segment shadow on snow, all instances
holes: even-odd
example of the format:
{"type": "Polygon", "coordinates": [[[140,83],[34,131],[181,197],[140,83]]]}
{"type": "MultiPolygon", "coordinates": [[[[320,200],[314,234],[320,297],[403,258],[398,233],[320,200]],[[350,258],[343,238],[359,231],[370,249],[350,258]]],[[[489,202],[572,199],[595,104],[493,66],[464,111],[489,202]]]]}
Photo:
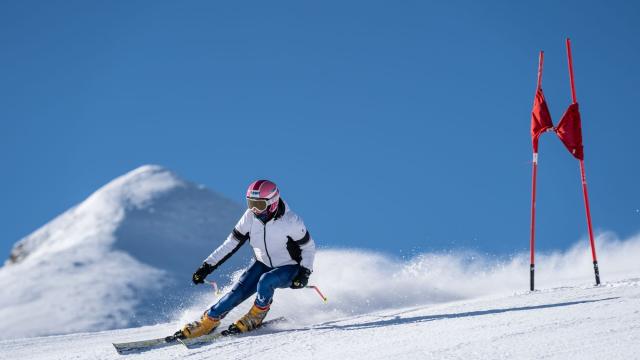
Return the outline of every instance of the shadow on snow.
{"type": "Polygon", "coordinates": [[[601,299],[565,302],[559,303],[530,306],[508,308],[504,308],[456,313],[419,316],[403,318],[398,314],[389,316],[393,318],[356,324],[336,325],[331,322],[312,327],[315,330],[327,329],[348,330],[355,330],[379,327],[416,323],[439,320],[464,318],[497,314],[553,308],[571,306],[590,303],[606,301],[617,299],[619,297],[610,297],[601,299]]]}

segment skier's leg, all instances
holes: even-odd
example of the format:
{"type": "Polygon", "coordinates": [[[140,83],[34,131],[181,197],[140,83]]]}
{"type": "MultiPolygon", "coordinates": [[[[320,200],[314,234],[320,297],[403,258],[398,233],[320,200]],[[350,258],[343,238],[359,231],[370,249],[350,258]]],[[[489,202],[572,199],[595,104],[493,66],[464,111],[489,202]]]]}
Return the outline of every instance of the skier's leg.
{"type": "Polygon", "coordinates": [[[230,326],[229,331],[237,333],[253,330],[261,325],[268,312],[276,288],[285,288],[290,286],[293,278],[297,275],[300,265],[286,265],[272,270],[263,274],[258,281],[257,289],[258,295],[254,304],[247,314],[230,326]]]}
{"type": "Polygon", "coordinates": [[[223,297],[214,305],[210,308],[207,314],[211,317],[221,319],[225,317],[227,313],[251,296],[256,292],[258,282],[263,274],[271,269],[259,261],[255,261],[241,276],[230,292],[223,297]]]}
{"type": "Polygon", "coordinates": [[[295,276],[296,276],[300,267],[299,265],[286,265],[274,269],[263,274],[260,278],[257,285],[257,295],[255,303],[258,306],[263,308],[267,307],[271,304],[273,297],[276,288],[289,288],[295,276]]]}
{"type": "Polygon", "coordinates": [[[214,331],[219,325],[221,320],[230,310],[255,293],[257,284],[262,274],[271,268],[257,261],[246,270],[230,292],[221,299],[213,306],[203,314],[200,320],[186,324],[176,335],[189,338],[205,335],[214,331]]]}

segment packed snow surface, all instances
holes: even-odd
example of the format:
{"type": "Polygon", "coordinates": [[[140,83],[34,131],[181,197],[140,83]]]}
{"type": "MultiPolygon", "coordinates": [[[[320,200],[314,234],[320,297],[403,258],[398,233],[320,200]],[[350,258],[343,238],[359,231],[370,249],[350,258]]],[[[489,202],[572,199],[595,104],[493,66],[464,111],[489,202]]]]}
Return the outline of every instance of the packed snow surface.
{"type": "Polygon", "coordinates": [[[127,355],[118,355],[110,343],[136,340],[167,335],[175,329],[176,323],[122,330],[4,341],[0,342],[0,358],[9,359],[261,359],[464,359],[634,359],[640,352],[640,277],[625,280],[608,282],[597,288],[587,283],[579,286],[550,288],[531,293],[524,291],[507,295],[483,297],[477,299],[384,310],[304,325],[293,320],[241,337],[222,339],[215,343],[190,350],[179,345],[127,355]]]}

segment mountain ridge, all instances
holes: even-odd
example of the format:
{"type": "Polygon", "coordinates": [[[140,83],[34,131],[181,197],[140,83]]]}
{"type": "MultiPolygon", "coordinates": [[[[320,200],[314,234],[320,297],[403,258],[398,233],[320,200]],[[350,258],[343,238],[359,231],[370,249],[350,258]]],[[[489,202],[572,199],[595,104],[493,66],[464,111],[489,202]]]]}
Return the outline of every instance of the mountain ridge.
{"type": "MultiPolygon", "coordinates": [[[[17,242],[4,266],[0,270],[0,287],[7,290],[0,299],[0,317],[7,320],[0,323],[0,330],[12,330],[17,336],[59,334],[78,331],[99,330],[153,323],[168,319],[169,310],[187,304],[193,296],[194,290],[190,283],[190,274],[216,246],[224,240],[244,210],[240,205],[217,194],[200,185],[183,180],[172,172],[158,165],[144,165],[116,178],[100,188],[84,200],[17,242]],[[28,325],[37,322],[38,318],[48,318],[50,324],[44,326],[28,325]]],[[[249,249],[244,249],[221,269],[222,274],[247,263],[250,256],[249,249]]]]}

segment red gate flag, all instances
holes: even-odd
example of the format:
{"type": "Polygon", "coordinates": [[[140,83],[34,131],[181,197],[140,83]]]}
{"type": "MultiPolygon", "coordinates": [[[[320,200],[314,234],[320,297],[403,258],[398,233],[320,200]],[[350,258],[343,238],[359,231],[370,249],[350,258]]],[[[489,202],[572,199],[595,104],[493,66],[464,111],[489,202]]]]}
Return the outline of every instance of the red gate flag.
{"type": "Polygon", "coordinates": [[[578,103],[573,103],[568,108],[564,114],[556,130],[557,134],[566,147],[573,156],[580,160],[584,159],[581,129],[581,120],[578,103]]]}
{"type": "Polygon", "coordinates": [[[531,131],[534,153],[538,153],[538,139],[541,133],[542,133],[548,129],[553,128],[552,122],[548,107],[541,87],[539,87],[536,92],[532,111],[531,124],[531,131]]]}

